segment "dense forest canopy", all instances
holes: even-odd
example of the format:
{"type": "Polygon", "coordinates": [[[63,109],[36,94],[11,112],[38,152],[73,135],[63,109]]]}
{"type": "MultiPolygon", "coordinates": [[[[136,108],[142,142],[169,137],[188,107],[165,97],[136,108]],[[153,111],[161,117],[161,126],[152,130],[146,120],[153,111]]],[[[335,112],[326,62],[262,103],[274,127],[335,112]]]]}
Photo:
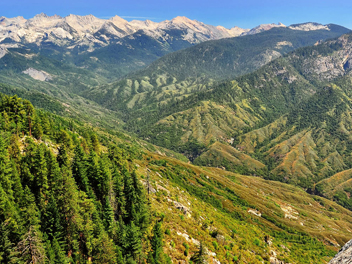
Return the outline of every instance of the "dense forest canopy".
{"type": "Polygon", "coordinates": [[[125,151],[121,145],[110,142],[108,148],[100,143],[97,135],[90,129],[82,130],[72,122],[40,110],[35,110],[30,102],[14,96],[1,95],[0,108],[0,224],[1,231],[0,252],[1,263],[130,263],[141,262],[148,257],[146,252],[157,261],[162,255],[161,245],[158,239],[160,224],[156,223],[155,234],[150,242],[146,236],[146,232],[151,224],[149,208],[144,191],[138,179],[130,160],[142,154],[125,151]]]}

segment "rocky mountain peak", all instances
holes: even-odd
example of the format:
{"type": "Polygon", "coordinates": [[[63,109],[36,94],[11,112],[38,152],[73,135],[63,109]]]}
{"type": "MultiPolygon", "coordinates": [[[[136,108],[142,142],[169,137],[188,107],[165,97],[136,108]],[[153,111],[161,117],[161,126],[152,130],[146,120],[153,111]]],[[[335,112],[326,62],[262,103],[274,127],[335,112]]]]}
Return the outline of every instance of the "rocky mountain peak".
{"type": "Polygon", "coordinates": [[[3,16],[1,16],[0,19],[0,26],[9,26],[23,24],[27,21],[23,16],[20,16],[12,18],[7,18],[3,16]]]}
{"type": "Polygon", "coordinates": [[[112,21],[114,24],[128,24],[128,21],[116,15],[108,20],[112,21]]]}
{"type": "Polygon", "coordinates": [[[265,31],[269,30],[276,27],[286,27],[285,25],[279,22],[278,24],[273,23],[269,24],[262,24],[256,27],[245,33],[245,35],[255,34],[265,31]]]}
{"type": "Polygon", "coordinates": [[[37,18],[47,18],[48,17],[45,13],[41,12],[43,13],[38,14],[33,17],[34,19],[37,18]]]}
{"type": "Polygon", "coordinates": [[[327,26],[329,25],[324,25],[314,22],[306,22],[308,23],[294,24],[289,26],[290,29],[297,30],[307,31],[314,30],[329,30],[331,29],[327,26]]]}
{"type": "Polygon", "coordinates": [[[179,24],[184,23],[190,23],[194,22],[190,19],[184,16],[178,16],[174,18],[170,21],[173,23],[179,24]]]}
{"type": "MultiPolygon", "coordinates": [[[[230,29],[220,26],[217,27],[200,22],[196,20],[192,20],[184,16],[178,16],[170,20],[166,20],[158,23],[150,20],[141,21],[135,20],[129,22],[117,15],[107,20],[98,18],[93,15],[82,16],[71,14],[65,17],[61,17],[57,15],[49,16],[45,13],[41,13],[27,20],[22,17],[8,18],[4,17],[0,17],[0,43],[6,39],[11,40],[16,43],[35,43],[39,45],[44,41],[52,42],[60,46],[70,45],[70,47],[81,46],[104,46],[119,38],[123,38],[140,30],[144,30],[142,34],[146,34],[153,38],[158,39],[164,36],[169,36],[164,31],[173,30],[179,30],[183,31],[182,38],[189,43],[194,44],[209,40],[233,37],[259,33],[270,29],[274,27],[286,27],[282,23],[274,24],[263,24],[250,30],[234,27],[230,29]]],[[[290,29],[301,30],[329,29],[325,26],[314,23],[304,23],[306,24],[292,25],[290,29]]]]}

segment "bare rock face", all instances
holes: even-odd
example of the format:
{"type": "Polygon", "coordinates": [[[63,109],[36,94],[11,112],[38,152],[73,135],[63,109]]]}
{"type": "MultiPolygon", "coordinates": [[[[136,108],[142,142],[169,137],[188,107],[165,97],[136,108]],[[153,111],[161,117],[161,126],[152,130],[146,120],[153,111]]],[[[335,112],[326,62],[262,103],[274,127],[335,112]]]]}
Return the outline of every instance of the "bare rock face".
{"type": "Polygon", "coordinates": [[[7,49],[0,46],[0,59],[6,55],[7,51],[7,49]]]}
{"type": "Polygon", "coordinates": [[[309,23],[296,24],[289,26],[290,29],[297,30],[305,31],[318,30],[330,30],[328,26],[326,25],[322,25],[318,23],[307,22],[309,23]]]}
{"type": "Polygon", "coordinates": [[[28,68],[27,70],[23,71],[24,74],[28,74],[30,76],[34,79],[41,81],[47,81],[52,80],[52,76],[48,73],[44,71],[40,71],[32,68],[28,68]]]}
{"type": "Polygon", "coordinates": [[[340,76],[342,76],[350,73],[350,70],[352,66],[352,44],[347,35],[343,35],[337,41],[330,41],[331,44],[340,45],[342,48],[336,51],[331,54],[327,54],[319,55],[315,54],[305,61],[303,65],[303,70],[306,75],[311,75],[317,78],[322,81],[328,81],[340,76]]]}
{"type": "Polygon", "coordinates": [[[352,240],[351,240],[345,244],[342,248],[329,263],[330,264],[351,264],[352,262],[352,240]]]}

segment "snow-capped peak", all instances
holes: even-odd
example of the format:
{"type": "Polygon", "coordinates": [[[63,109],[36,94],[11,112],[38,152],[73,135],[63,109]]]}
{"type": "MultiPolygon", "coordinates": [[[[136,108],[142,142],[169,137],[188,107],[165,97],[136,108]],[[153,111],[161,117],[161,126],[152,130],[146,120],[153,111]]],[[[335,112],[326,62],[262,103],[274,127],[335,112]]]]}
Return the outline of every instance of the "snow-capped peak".
{"type": "Polygon", "coordinates": [[[314,30],[330,30],[330,29],[327,25],[323,25],[318,23],[312,22],[307,22],[309,23],[296,24],[290,25],[289,28],[295,30],[309,31],[314,30]]]}
{"type": "MultiPolygon", "coordinates": [[[[22,17],[16,17],[12,18],[0,17],[0,43],[6,39],[19,44],[23,42],[32,43],[40,45],[44,42],[51,42],[57,45],[72,48],[79,46],[89,46],[89,51],[97,46],[108,45],[119,39],[133,34],[140,30],[151,37],[157,39],[165,39],[174,37],[170,30],[182,30],[182,39],[190,43],[194,44],[209,40],[233,37],[242,35],[253,34],[268,30],[274,27],[286,27],[282,23],[274,24],[263,24],[250,30],[237,27],[229,29],[222,26],[217,27],[200,22],[196,20],[192,20],[184,16],[179,16],[172,19],[163,21],[158,23],[148,20],[143,21],[135,20],[129,22],[118,16],[114,16],[107,20],[98,18],[92,15],[81,16],[72,14],[65,17],[61,17],[57,15],[49,16],[47,14],[41,13],[27,20],[22,17]]],[[[291,25],[290,28],[296,30],[306,30],[328,29],[328,27],[315,23],[304,23],[306,24],[291,25]]]]}
{"type": "Polygon", "coordinates": [[[115,25],[123,24],[122,25],[128,24],[128,21],[116,15],[108,20],[112,21],[115,25]]]}
{"type": "Polygon", "coordinates": [[[248,35],[255,34],[272,29],[272,28],[281,27],[286,27],[285,25],[280,22],[277,24],[273,23],[269,24],[262,24],[254,28],[249,31],[242,34],[243,35],[248,35]]]}
{"type": "Polygon", "coordinates": [[[241,28],[236,26],[229,29],[226,28],[222,26],[217,26],[216,28],[219,30],[224,32],[230,36],[228,37],[234,37],[239,36],[244,33],[248,32],[251,29],[243,29],[241,28]]]}

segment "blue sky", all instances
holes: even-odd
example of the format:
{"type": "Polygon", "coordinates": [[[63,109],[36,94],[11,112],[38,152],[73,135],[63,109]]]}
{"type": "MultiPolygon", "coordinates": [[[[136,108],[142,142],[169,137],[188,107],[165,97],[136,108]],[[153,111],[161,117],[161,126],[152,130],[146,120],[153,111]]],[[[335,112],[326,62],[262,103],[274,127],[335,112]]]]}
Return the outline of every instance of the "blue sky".
{"type": "Polygon", "coordinates": [[[19,16],[30,18],[39,13],[43,12],[49,15],[57,14],[63,16],[70,14],[84,15],[91,14],[103,18],[107,18],[116,15],[123,17],[127,20],[138,19],[144,20],[149,19],[156,22],[179,16],[186,16],[191,19],[195,19],[211,25],[222,25],[226,27],[238,26],[244,28],[251,28],[264,23],[276,23],[281,22],[287,25],[295,23],[307,22],[332,23],[339,24],[352,29],[352,1],[346,0],[343,1],[339,0],[288,0],[244,0],[240,1],[234,0],[151,0],[131,0],[127,1],[111,0],[60,0],[56,1],[46,0],[10,0],[12,1],[2,0],[0,3],[0,16],[10,17],[19,16]]]}

